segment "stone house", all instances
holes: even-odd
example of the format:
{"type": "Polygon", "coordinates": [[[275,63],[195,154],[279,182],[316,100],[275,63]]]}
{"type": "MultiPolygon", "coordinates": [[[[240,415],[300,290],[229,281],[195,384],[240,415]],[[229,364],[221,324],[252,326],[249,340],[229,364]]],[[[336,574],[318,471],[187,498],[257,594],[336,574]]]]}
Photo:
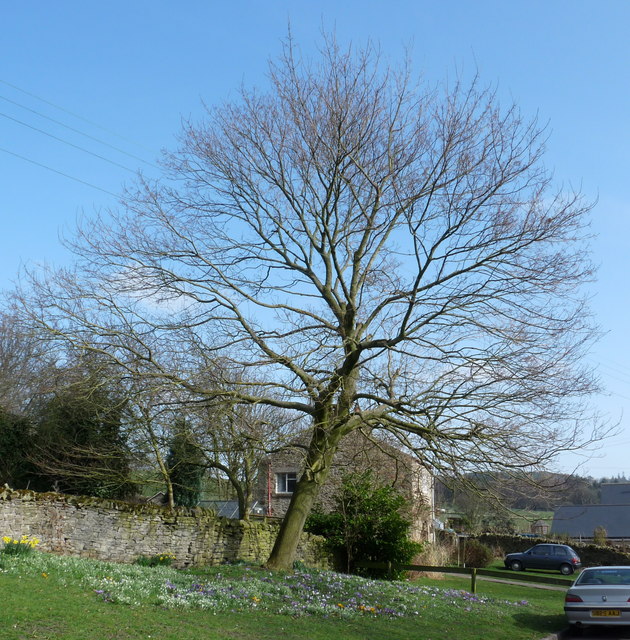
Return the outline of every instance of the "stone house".
{"type": "MultiPolygon", "coordinates": [[[[397,488],[407,499],[411,505],[412,537],[418,541],[433,540],[434,500],[434,486],[433,477],[417,458],[382,440],[373,433],[357,431],[344,438],[336,454],[329,477],[318,498],[317,506],[325,511],[333,508],[335,494],[344,476],[350,473],[372,469],[380,482],[397,488]]],[[[300,440],[293,446],[271,455],[261,464],[254,497],[266,516],[281,517],[285,515],[297,481],[303,469],[305,451],[300,440]]]]}

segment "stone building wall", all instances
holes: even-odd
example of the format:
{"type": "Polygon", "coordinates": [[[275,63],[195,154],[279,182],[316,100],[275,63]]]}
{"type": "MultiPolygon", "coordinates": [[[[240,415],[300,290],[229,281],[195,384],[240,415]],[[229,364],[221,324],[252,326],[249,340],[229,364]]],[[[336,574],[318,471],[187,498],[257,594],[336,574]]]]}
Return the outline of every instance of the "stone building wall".
{"type": "Polygon", "coordinates": [[[265,514],[275,517],[282,518],[286,514],[292,495],[291,493],[284,493],[277,490],[277,473],[294,472],[299,479],[304,463],[304,450],[297,448],[288,448],[275,453],[260,464],[255,493],[255,498],[263,508],[265,514]]]}
{"type": "MultiPolygon", "coordinates": [[[[372,469],[376,478],[380,483],[392,486],[401,492],[409,502],[409,516],[412,523],[411,536],[418,541],[433,540],[434,496],[433,477],[416,459],[381,440],[367,436],[359,431],[355,431],[341,442],[326,482],[321,488],[315,506],[326,512],[336,509],[335,496],[341,486],[343,478],[347,474],[372,469]]],[[[298,440],[298,446],[280,451],[270,456],[261,464],[254,496],[267,515],[283,518],[293,495],[278,490],[277,475],[294,471],[299,479],[304,467],[304,446],[308,441],[305,435],[302,441],[298,440]]]]}
{"type": "MultiPolygon", "coordinates": [[[[267,560],[278,530],[278,523],[261,520],[248,522],[217,517],[211,510],[177,508],[171,511],[164,507],[148,504],[139,505],[116,501],[49,493],[5,489],[0,489],[0,536],[19,537],[26,534],[40,539],[39,549],[71,556],[87,557],[101,560],[130,563],[142,555],[149,556],[164,553],[175,554],[175,567],[211,565],[240,560],[261,564],[267,560]]],[[[329,567],[331,563],[323,548],[323,538],[304,533],[301,538],[297,558],[308,566],[329,567]]]]}

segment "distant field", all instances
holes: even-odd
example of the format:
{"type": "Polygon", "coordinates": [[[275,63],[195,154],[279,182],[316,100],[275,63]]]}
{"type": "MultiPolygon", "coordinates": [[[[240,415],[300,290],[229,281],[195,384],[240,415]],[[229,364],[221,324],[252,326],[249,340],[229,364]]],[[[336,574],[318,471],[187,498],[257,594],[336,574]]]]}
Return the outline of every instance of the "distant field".
{"type": "Polygon", "coordinates": [[[197,572],[104,563],[58,557],[36,552],[26,559],[0,557],[0,626],[3,640],[45,639],[50,640],[137,640],[144,638],[191,640],[274,640],[278,639],[399,640],[418,638],[437,640],[536,640],[565,626],[562,610],[563,592],[481,581],[475,597],[464,590],[470,585],[466,578],[450,577],[440,580],[423,579],[412,582],[378,582],[326,572],[271,573],[258,567],[224,566],[197,572]]]}
{"type": "Polygon", "coordinates": [[[516,510],[511,516],[515,523],[516,528],[519,533],[531,533],[531,525],[539,520],[542,520],[548,522],[550,526],[553,519],[553,511],[538,511],[516,510]]]}

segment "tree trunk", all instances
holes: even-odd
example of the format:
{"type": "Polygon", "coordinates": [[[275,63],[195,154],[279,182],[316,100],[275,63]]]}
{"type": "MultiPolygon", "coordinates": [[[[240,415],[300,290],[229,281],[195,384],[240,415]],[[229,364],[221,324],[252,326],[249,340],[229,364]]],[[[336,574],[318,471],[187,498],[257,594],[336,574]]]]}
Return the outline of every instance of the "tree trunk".
{"type": "Polygon", "coordinates": [[[238,502],[239,520],[249,520],[249,506],[247,502],[247,498],[242,486],[237,480],[233,480],[232,483],[233,487],[236,492],[238,502]]]}
{"type": "Polygon", "coordinates": [[[168,469],[161,452],[159,441],[151,423],[150,415],[148,411],[143,411],[143,415],[148,434],[149,434],[151,446],[153,450],[166,487],[167,501],[168,507],[173,510],[175,506],[173,487],[170,475],[170,470],[168,469]]]}
{"type": "Polygon", "coordinates": [[[172,482],[170,481],[170,477],[167,476],[166,480],[167,496],[167,501],[169,509],[174,509],[175,507],[174,495],[172,482]]]}
{"type": "Polygon", "coordinates": [[[296,485],[295,491],[286,514],[282,523],[272,551],[266,566],[272,569],[286,570],[291,568],[294,560],[305,521],[319,492],[320,484],[314,480],[307,478],[305,474],[296,485]]]}
{"type": "Polygon", "coordinates": [[[305,471],[297,483],[290,503],[266,566],[271,569],[282,570],[291,570],[305,522],[319,493],[321,487],[324,483],[329,473],[338,444],[344,434],[341,430],[335,430],[331,432],[316,428],[308,450],[305,471]]]}
{"type": "Polygon", "coordinates": [[[236,473],[230,467],[214,461],[208,463],[208,467],[217,469],[225,473],[237,496],[239,515],[239,520],[249,520],[249,506],[246,494],[240,481],[236,473]]]}
{"type": "Polygon", "coordinates": [[[250,455],[246,454],[243,460],[243,475],[242,502],[239,497],[239,518],[242,520],[249,520],[253,502],[252,495],[252,461],[250,455]]]}

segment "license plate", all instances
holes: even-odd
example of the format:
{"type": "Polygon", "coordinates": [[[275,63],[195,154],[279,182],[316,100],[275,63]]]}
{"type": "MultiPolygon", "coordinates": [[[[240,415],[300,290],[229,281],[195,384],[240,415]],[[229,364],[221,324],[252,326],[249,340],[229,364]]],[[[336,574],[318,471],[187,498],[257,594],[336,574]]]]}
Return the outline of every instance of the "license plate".
{"type": "Polygon", "coordinates": [[[609,609],[611,610],[594,610],[590,613],[592,617],[620,617],[620,610],[615,610],[609,609]]]}

